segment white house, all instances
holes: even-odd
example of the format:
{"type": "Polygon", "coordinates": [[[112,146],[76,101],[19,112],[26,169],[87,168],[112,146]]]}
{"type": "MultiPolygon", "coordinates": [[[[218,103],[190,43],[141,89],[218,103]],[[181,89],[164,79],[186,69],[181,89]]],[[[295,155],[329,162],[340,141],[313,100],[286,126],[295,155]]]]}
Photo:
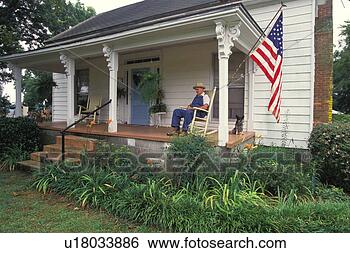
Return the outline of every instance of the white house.
{"type": "Polygon", "coordinates": [[[173,110],[179,106],[188,104],[193,97],[192,86],[199,82],[206,84],[208,88],[218,87],[219,95],[216,99],[210,121],[210,128],[218,129],[218,145],[225,146],[229,138],[229,130],[234,127],[236,114],[245,116],[244,129],[261,136],[261,143],[268,145],[280,145],[286,141],[289,146],[305,148],[314,123],[328,121],[331,108],[332,50],[332,0],[293,0],[285,1],[284,16],[284,77],[282,99],[282,121],[279,125],[267,109],[270,94],[270,84],[259,68],[250,60],[237,69],[261,35],[271,19],[280,7],[280,0],[246,0],[242,1],[218,0],[147,0],[100,14],[47,41],[45,48],[2,57],[1,60],[9,63],[15,74],[17,89],[17,108],[20,104],[21,68],[51,71],[57,86],[53,88],[53,121],[72,123],[76,116],[78,102],[86,98],[86,94],[102,96],[102,101],[112,100],[111,104],[101,112],[101,121],[110,120],[108,132],[118,132],[118,123],[125,123],[133,125],[149,125],[148,107],[133,90],[138,74],[148,70],[159,71],[165,96],[164,102],[169,110],[162,120],[162,125],[169,126],[173,110]],[[118,90],[123,91],[123,96],[118,96],[118,90]]]}

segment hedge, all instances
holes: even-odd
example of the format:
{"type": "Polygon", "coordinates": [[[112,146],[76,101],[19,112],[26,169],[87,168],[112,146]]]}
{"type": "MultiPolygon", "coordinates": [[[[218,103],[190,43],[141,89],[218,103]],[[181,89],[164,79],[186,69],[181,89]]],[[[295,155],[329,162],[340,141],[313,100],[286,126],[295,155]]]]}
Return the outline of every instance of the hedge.
{"type": "Polygon", "coordinates": [[[12,118],[0,117],[0,154],[4,153],[9,148],[20,147],[22,151],[31,152],[39,148],[40,143],[39,138],[40,140],[40,131],[36,124],[33,120],[24,117],[16,118],[12,118]]]}
{"type": "Polygon", "coordinates": [[[350,192],[350,124],[339,124],[324,124],[315,127],[309,139],[309,147],[313,157],[313,161],[315,162],[320,178],[321,182],[343,188],[345,191],[350,192]]]}

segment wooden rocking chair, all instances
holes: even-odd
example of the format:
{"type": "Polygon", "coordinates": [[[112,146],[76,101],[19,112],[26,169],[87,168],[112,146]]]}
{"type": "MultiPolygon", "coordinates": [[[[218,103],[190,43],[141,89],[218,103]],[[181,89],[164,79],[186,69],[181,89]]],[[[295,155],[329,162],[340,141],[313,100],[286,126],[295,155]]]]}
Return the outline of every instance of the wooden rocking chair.
{"type": "MultiPolygon", "coordinates": [[[[78,105],[79,107],[79,120],[84,114],[88,114],[96,109],[101,106],[102,98],[101,96],[89,96],[88,98],[86,107],[82,106],[83,105],[78,105]]],[[[93,119],[95,123],[99,123],[95,120],[97,120],[98,111],[93,114],[93,119]]]]}
{"type": "Polygon", "coordinates": [[[205,136],[213,134],[217,132],[217,130],[214,130],[208,131],[208,126],[209,122],[213,104],[215,97],[217,87],[216,87],[211,91],[207,91],[206,93],[210,98],[210,102],[209,106],[207,110],[199,108],[194,107],[194,116],[191,125],[190,129],[190,133],[198,133],[202,135],[203,136],[205,136]],[[197,117],[197,113],[198,111],[202,111],[207,113],[206,117],[202,118],[201,117],[197,117]]]}

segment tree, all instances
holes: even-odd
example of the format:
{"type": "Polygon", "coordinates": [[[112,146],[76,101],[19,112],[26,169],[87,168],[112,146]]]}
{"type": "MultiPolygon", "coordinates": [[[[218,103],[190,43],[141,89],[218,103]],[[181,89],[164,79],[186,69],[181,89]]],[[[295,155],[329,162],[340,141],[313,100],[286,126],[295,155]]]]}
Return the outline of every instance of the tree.
{"type": "MultiPolygon", "coordinates": [[[[78,1],[74,4],[68,1],[62,0],[0,0],[0,55],[18,53],[26,50],[39,48],[44,46],[44,42],[50,38],[95,15],[95,10],[90,7],[86,7],[78,1]]],[[[32,90],[31,84],[37,83],[43,80],[47,80],[47,73],[37,72],[30,72],[27,76],[24,83],[24,91],[32,90]],[[34,77],[34,81],[29,79],[34,77]]],[[[0,86],[12,80],[12,76],[8,71],[6,63],[2,62],[0,65],[0,86]]],[[[30,98],[28,93],[27,100],[33,101],[34,97],[30,98]]],[[[43,87],[46,85],[42,83],[43,87]]]]}
{"type": "Polygon", "coordinates": [[[334,105],[334,109],[346,113],[350,113],[350,21],[346,21],[346,25],[342,26],[342,30],[341,35],[345,37],[342,42],[343,47],[339,50],[335,51],[334,56],[334,86],[333,95],[334,105]]]}
{"type": "Polygon", "coordinates": [[[23,85],[25,90],[24,99],[24,103],[28,106],[30,110],[37,109],[36,107],[41,104],[46,100],[48,105],[52,105],[52,88],[55,84],[52,79],[52,74],[45,72],[31,71],[27,70],[23,78],[23,85]]]}

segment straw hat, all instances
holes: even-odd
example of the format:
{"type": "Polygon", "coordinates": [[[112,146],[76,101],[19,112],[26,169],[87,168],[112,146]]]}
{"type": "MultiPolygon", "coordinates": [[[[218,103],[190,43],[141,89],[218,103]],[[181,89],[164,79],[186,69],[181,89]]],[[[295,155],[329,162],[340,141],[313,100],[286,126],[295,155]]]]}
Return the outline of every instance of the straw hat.
{"type": "Polygon", "coordinates": [[[202,83],[197,83],[194,87],[193,85],[193,89],[200,88],[206,89],[205,85],[202,83]]]}

